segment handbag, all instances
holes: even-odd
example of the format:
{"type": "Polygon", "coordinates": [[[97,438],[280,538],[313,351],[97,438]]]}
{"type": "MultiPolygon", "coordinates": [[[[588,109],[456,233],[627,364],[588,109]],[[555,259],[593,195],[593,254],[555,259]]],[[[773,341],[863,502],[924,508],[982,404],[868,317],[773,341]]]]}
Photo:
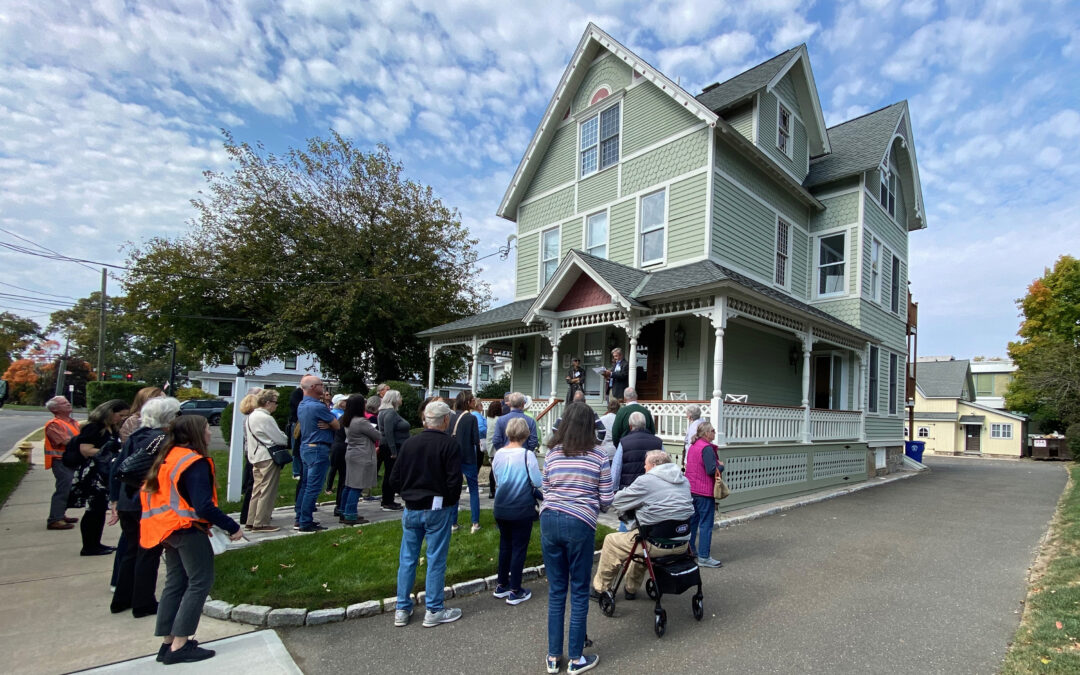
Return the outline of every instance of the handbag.
{"type": "MultiPolygon", "coordinates": [[[[268,446],[264,443],[255,435],[251,434],[258,444],[266,448],[270,455],[272,460],[277,467],[282,468],[293,461],[293,457],[288,446],[275,444],[276,445],[268,446]]],[[[249,432],[248,421],[245,421],[245,439],[249,432]]]]}
{"type": "Polygon", "coordinates": [[[155,459],[157,454],[161,447],[165,438],[165,434],[161,434],[153,439],[147,446],[124,459],[117,468],[116,475],[119,481],[136,488],[141,486],[155,459]]]}
{"type": "MultiPolygon", "coordinates": [[[[715,500],[721,500],[727,498],[731,492],[722,477],[722,473],[718,470],[715,477],[714,491],[713,495],[715,500]]],[[[717,460],[719,463],[719,459],[717,455],[717,460]]]]}

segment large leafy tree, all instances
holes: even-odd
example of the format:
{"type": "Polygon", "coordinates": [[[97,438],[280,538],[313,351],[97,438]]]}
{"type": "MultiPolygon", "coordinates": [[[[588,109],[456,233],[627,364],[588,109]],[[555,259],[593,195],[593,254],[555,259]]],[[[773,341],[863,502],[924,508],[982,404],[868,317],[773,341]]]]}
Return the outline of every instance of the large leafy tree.
{"type": "Polygon", "coordinates": [[[41,327],[35,322],[8,312],[0,312],[0,372],[5,371],[13,362],[19,358],[23,351],[42,335],[41,327]]]}
{"type": "Polygon", "coordinates": [[[1080,260],[1066,255],[1029,286],[1027,295],[1017,301],[1024,318],[1019,331],[1020,340],[1009,344],[1009,354],[1018,367],[1005,398],[1008,408],[1028,413],[1035,419],[1053,426],[1066,426],[1080,421],[1080,260]]]}
{"type": "MultiPolygon", "coordinates": [[[[256,359],[302,352],[315,353],[325,371],[338,377],[347,387],[362,390],[371,382],[419,375],[427,371],[428,347],[414,336],[418,331],[480,311],[490,297],[487,286],[475,279],[475,243],[455,212],[443,204],[429,188],[408,180],[385,146],[367,154],[336,133],[327,138],[316,138],[280,157],[226,136],[225,147],[235,168],[229,173],[207,173],[208,191],[194,202],[199,214],[189,234],[177,239],[155,239],[129,250],[131,272],[125,281],[128,311],[152,319],[150,333],[176,335],[196,353],[212,361],[228,361],[234,346],[243,342],[254,350],[256,359]]],[[[437,364],[440,378],[454,377],[462,362],[447,355],[437,364]]]]}

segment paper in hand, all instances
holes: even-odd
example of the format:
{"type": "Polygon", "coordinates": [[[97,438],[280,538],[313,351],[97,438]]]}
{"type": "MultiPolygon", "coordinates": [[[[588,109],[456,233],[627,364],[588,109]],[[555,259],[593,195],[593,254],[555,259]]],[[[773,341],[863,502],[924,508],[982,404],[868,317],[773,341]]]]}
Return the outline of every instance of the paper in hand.
{"type": "Polygon", "coordinates": [[[432,498],[432,503],[431,510],[441,510],[443,506],[443,496],[436,496],[432,498]]]}

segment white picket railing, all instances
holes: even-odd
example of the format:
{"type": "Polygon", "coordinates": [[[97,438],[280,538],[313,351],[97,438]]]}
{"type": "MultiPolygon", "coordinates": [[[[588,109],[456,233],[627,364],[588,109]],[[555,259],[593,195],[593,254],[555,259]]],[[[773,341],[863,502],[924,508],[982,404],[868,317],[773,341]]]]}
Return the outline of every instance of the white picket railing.
{"type": "Polygon", "coordinates": [[[722,407],[723,413],[725,440],[729,443],[797,442],[802,440],[802,433],[804,418],[804,409],[800,408],[751,404],[724,403],[722,407]]]}
{"type": "Polygon", "coordinates": [[[810,409],[811,438],[816,441],[857,439],[860,435],[862,420],[862,414],[858,411],[818,409],[810,409]]]}
{"type": "Polygon", "coordinates": [[[699,405],[702,411],[702,419],[708,420],[710,416],[710,401],[638,401],[641,405],[648,409],[653,419],[657,435],[664,441],[683,443],[689,422],[685,411],[687,406],[693,403],[699,405]]]}

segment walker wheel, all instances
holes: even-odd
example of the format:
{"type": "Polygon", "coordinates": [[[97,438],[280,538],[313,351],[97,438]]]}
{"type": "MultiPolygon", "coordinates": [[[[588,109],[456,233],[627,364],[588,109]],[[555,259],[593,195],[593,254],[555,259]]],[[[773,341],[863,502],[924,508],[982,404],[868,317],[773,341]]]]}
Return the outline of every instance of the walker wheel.
{"type": "Polygon", "coordinates": [[[657,600],[659,596],[656,585],[653,579],[650,578],[646,580],[645,586],[646,592],[649,598],[653,600],[657,600]]]}
{"type": "Polygon", "coordinates": [[[654,630],[657,636],[662,638],[666,631],[667,615],[665,609],[659,609],[655,611],[654,630]]]}
{"type": "Polygon", "coordinates": [[[692,597],[692,609],[694,618],[699,621],[702,620],[704,612],[703,609],[703,598],[702,594],[698,593],[692,597]]]}
{"type": "Polygon", "coordinates": [[[600,595],[599,602],[600,608],[604,615],[609,617],[613,616],[615,609],[615,599],[611,591],[607,590],[600,595]]]}

